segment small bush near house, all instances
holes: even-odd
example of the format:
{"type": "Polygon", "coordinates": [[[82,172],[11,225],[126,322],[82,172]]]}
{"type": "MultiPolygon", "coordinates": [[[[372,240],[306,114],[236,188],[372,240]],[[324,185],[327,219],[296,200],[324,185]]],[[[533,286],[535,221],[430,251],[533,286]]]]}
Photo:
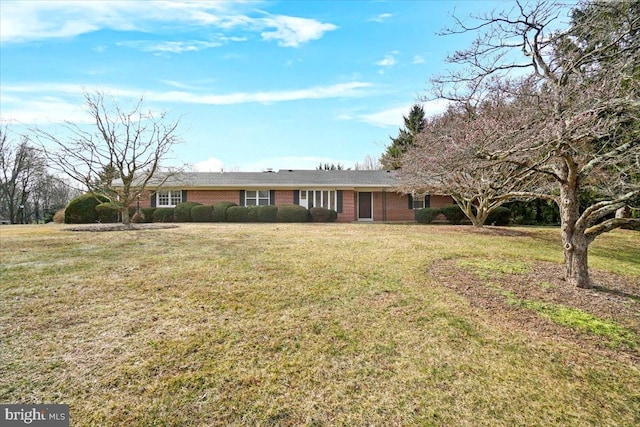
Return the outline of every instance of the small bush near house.
{"type": "Polygon", "coordinates": [[[278,207],[269,205],[267,206],[259,206],[257,209],[257,222],[277,222],[277,217],[278,207]]]}
{"type": "Polygon", "coordinates": [[[415,211],[415,216],[416,222],[423,224],[428,224],[432,223],[435,218],[441,213],[441,210],[436,208],[422,208],[424,209],[419,209],[415,211]]]}
{"type": "Polygon", "coordinates": [[[174,222],[174,208],[157,208],[153,213],[153,222],[163,222],[165,223],[174,222]]]}
{"type": "Polygon", "coordinates": [[[307,209],[299,205],[290,204],[288,205],[284,205],[278,206],[277,215],[277,222],[307,222],[309,218],[309,213],[307,209]]]}
{"type": "MultiPolygon", "coordinates": [[[[227,222],[233,222],[235,223],[240,222],[249,222],[250,217],[249,212],[249,208],[241,206],[231,206],[226,209],[226,218],[227,222]]],[[[215,214],[215,207],[214,212],[215,214]]]]}
{"type": "Polygon", "coordinates": [[[509,208],[503,207],[501,206],[491,211],[487,218],[485,222],[486,225],[490,225],[503,226],[509,225],[511,218],[511,212],[509,208]]]}
{"type": "Polygon", "coordinates": [[[312,222],[332,222],[337,219],[337,215],[336,211],[321,207],[313,207],[309,209],[309,213],[312,222]]]}
{"type": "Polygon", "coordinates": [[[213,205],[213,222],[223,222],[227,221],[226,214],[227,209],[234,206],[238,206],[236,203],[223,201],[225,202],[218,202],[213,205]]]}
{"type": "Polygon", "coordinates": [[[73,224],[94,223],[99,220],[98,213],[96,210],[97,205],[107,202],[106,198],[87,193],[73,199],[66,207],[64,216],[66,224],[73,224]]]}
{"type": "Polygon", "coordinates": [[[149,207],[147,208],[142,208],[140,209],[142,214],[143,214],[144,218],[142,222],[145,223],[149,223],[153,222],[153,215],[156,209],[156,208],[149,207]]]}
{"type": "Polygon", "coordinates": [[[191,218],[193,222],[213,222],[213,213],[214,209],[213,205],[200,205],[192,207],[191,212],[191,218]]]}
{"type": "Polygon", "coordinates": [[[196,202],[190,202],[186,202],[180,203],[176,205],[174,213],[174,218],[175,222],[192,222],[191,212],[192,208],[196,206],[201,206],[201,204],[196,202]]]}
{"type": "Polygon", "coordinates": [[[444,215],[448,222],[455,225],[459,224],[466,216],[459,206],[455,205],[451,205],[440,208],[440,212],[444,215]]]}
{"type": "Polygon", "coordinates": [[[64,209],[59,209],[53,216],[53,222],[59,224],[63,224],[65,221],[65,209],[63,208],[64,209]]]}
{"type": "Polygon", "coordinates": [[[114,209],[110,203],[102,203],[94,207],[98,215],[98,222],[103,223],[117,223],[120,217],[118,209],[114,209]]]}
{"type": "Polygon", "coordinates": [[[145,217],[142,211],[138,212],[140,213],[137,212],[133,214],[130,218],[131,218],[131,222],[136,224],[140,223],[144,223],[146,218],[145,217]]]}

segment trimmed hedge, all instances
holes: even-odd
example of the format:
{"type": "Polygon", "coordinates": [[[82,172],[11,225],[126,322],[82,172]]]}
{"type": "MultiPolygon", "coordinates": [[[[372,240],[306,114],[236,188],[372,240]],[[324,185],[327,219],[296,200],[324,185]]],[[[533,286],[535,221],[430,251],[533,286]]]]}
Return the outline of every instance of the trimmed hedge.
{"type": "Polygon", "coordinates": [[[179,203],[175,206],[174,215],[174,222],[192,222],[191,212],[192,208],[196,206],[201,206],[201,203],[186,201],[188,202],[179,203]]]}
{"type": "Polygon", "coordinates": [[[307,209],[302,206],[293,204],[287,204],[278,206],[277,215],[277,222],[307,222],[309,218],[309,213],[307,209]]]}
{"type": "Polygon", "coordinates": [[[157,208],[153,213],[153,222],[166,222],[164,223],[173,222],[174,220],[174,208],[157,208]]]}
{"type": "Polygon", "coordinates": [[[226,214],[227,209],[234,206],[238,206],[236,203],[223,201],[224,202],[218,202],[213,205],[213,216],[212,218],[213,222],[223,222],[227,221],[226,214]]]}
{"type": "MultiPolygon", "coordinates": [[[[227,222],[235,222],[233,223],[242,222],[249,222],[249,208],[242,206],[231,206],[226,209],[226,218],[227,222]]],[[[215,213],[215,207],[214,209],[214,215],[215,213]]]]}
{"type": "Polygon", "coordinates": [[[72,224],[95,223],[100,219],[95,207],[100,204],[108,201],[106,198],[92,194],[86,193],[71,200],[65,209],[64,220],[66,224],[72,224]]]}
{"type": "Polygon", "coordinates": [[[312,222],[334,222],[337,218],[337,212],[323,207],[313,207],[309,209],[309,213],[312,222]]]}
{"type": "Polygon", "coordinates": [[[503,226],[509,225],[511,218],[511,211],[508,207],[500,207],[496,208],[490,212],[484,224],[490,225],[503,226]]]}
{"type": "Polygon", "coordinates": [[[117,223],[119,219],[120,212],[112,207],[109,203],[102,203],[95,206],[98,217],[98,222],[103,223],[117,223]]]}
{"type": "Polygon", "coordinates": [[[257,222],[276,222],[277,218],[278,206],[266,205],[268,206],[258,206],[256,210],[257,212],[257,222]]]}
{"type": "Polygon", "coordinates": [[[191,218],[193,222],[213,222],[213,205],[198,205],[191,208],[191,218]]]}
{"type": "Polygon", "coordinates": [[[458,205],[451,205],[440,208],[440,212],[444,215],[448,222],[455,225],[460,224],[461,222],[466,216],[463,212],[458,205]]]}
{"type": "Polygon", "coordinates": [[[441,210],[437,208],[424,208],[415,210],[415,218],[416,222],[423,224],[428,224],[432,223],[435,218],[441,213],[441,210]]]}

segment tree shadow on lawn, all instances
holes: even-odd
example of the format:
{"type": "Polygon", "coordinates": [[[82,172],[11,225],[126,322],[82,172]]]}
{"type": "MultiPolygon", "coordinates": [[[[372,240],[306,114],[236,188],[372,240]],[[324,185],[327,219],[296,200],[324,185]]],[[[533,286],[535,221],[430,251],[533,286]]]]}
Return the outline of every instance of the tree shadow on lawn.
{"type": "Polygon", "coordinates": [[[591,289],[580,289],[567,285],[563,278],[563,265],[547,262],[531,263],[525,273],[504,273],[470,265],[460,265],[456,259],[435,261],[427,271],[440,284],[465,297],[473,306],[489,313],[491,319],[508,330],[516,329],[529,335],[534,339],[542,337],[552,340],[568,340],[590,351],[597,351],[614,358],[633,359],[640,363],[640,279],[597,270],[592,268],[590,274],[595,287],[591,289]],[[625,333],[623,342],[613,343],[607,337],[593,333],[582,327],[570,327],[554,321],[543,313],[546,308],[558,308],[594,318],[594,323],[618,324],[625,333]]]}

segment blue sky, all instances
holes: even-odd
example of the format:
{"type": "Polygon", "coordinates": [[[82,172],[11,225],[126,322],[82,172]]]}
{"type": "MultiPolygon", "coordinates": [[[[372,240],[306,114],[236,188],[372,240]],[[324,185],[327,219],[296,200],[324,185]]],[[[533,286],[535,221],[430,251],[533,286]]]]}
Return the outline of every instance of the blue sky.
{"type": "MultiPolygon", "coordinates": [[[[48,127],[64,120],[80,123],[88,121],[82,109],[82,91],[98,89],[115,96],[125,107],[143,94],[150,109],[166,111],[174,118],[180,117],[183,143],[174,148],[172,163],[185,163],[195,170],[211,171],[226,170],[259,171],[268,168],[314,169],[321,162],[341,163],[350,168],[368,155],[378,158],[415,101],[427,93],[429,77],[446,69],[445,55],[469,44],[469,36],[436,36],[436,32],[452,22],[451,13],[462,16],[491,9],[500,3],[484,1],[212,1],[187,2],[161,1],[0,1],[0,116],[18,129],[35,125],[48,127]]],[[[425,103],[426,113],[442,111],[443,101],[425,103]]]]}

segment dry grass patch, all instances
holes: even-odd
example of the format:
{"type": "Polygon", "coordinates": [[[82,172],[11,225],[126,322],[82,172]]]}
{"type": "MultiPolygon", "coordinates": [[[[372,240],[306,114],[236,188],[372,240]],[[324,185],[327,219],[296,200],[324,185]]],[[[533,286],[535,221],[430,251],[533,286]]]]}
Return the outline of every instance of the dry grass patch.
{"type": "MultiPolygon", "coordinates": [[[[640,420],[639,370],[632,348],[600,346],[592,335],[578,333],[565,339],[546,333],[541,323],[517,323],[510,315],[524,308],[513,304],[481,305],[471,288],[481,292],[511,291],[517,300],[539,301],[506,285],[514,278],[551,268],[552,277],[561,257],[554,229],[512,229],[499,233],[469,233],[466,227],[360,224],[182,224],[176,229],[72,233],[60,226],[2,227],[0,303],[0,402],[68,402],[74,425],[630,425],[640,420]],[[511,260],[523,263],[524,272],[506,270],[501,263],[511,260]],[[472,271],[487,271],[485,281],[472,271]]],[[[598,302],[601,294],[625,300],[631,312],[639,302],[621,294],[638,295],[640,252],[632,243],[637,234],[621,231],[596,242],[592,263],[628,286],[612,289],[620,294],[602,292],[584,297],[598,302]],[[608,254],[606,247],[624,248],[620,257],[608,254]]],[[[574,302],[562,297],[565,287],[547,274],[530,284],[539,292],[550,292],[571,308],[574,302]]],[[[620,324],[633,330],[631,318],[620,324]]]]}

